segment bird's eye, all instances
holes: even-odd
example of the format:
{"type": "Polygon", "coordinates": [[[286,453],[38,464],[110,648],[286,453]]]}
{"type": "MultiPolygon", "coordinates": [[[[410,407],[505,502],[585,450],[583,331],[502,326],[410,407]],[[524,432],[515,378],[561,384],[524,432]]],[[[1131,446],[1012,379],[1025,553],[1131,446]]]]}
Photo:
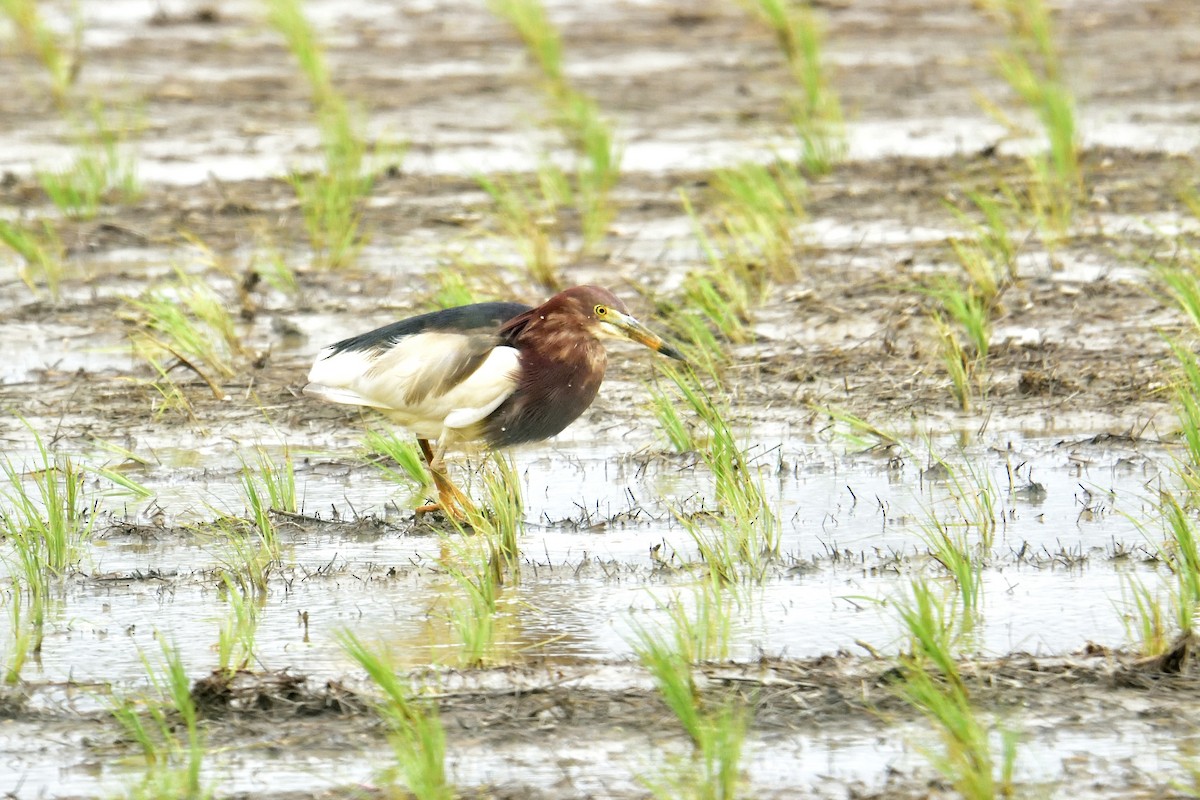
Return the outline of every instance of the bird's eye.
{"type": "Polygon", "coordinates": [[[608,312],[607,306],[597,304],[594,308],[594,314],[599,318],[605,317],[608,312]]]}

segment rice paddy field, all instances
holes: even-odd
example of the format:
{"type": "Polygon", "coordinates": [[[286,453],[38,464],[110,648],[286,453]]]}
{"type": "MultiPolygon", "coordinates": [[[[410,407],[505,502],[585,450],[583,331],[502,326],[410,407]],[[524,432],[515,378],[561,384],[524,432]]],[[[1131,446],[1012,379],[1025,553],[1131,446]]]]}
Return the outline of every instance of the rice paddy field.
{"type": "Polygon", "coordinates": [[[1200,165],[1200,5],[1188,0],[833,0],[396,1],[351,4],[321,0],[0,0],[0,795],[23,798],[1167,798],[1200,796],[1200,676],[1192,658],[1200,596],[1200,165]],[[474,501],[464,520],[412,511],[435,494],[410,435],[366,409],[323,404],[301,392],[314,357],[325,345],[420,312],[494,298],[534,304],[577,284],[604,285],[687,355],[684,364],[616,343],[598,400],[558,438],[493,454],[474,447],[450,451],[449,473],[474,501]]]}

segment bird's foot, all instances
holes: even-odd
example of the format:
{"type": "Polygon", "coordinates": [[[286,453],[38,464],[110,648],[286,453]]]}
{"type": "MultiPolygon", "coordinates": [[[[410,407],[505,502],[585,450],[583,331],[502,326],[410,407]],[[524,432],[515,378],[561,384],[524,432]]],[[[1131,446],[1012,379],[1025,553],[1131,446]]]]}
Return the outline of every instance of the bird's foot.
{"type": "Polygon", "coordinates": [[[477,513],[477,509],[467,496],[451,484],[446,487],[439,487],[439,499],[435,502],[429,502],[417,507],[414,512],[418,519],[430,513],[441,512],[458,526],[466,524],[473,513],[477,513]]]}
{"type": "Polygon", "coordinates": [[[449,502],[444,498],[438,501],[431,501],[419,506],[414,509],[414,513],[419,517],[427,514],[439,512],[445,515],[461,522],[466,520],[469,512],[468,508],[457,502],[451,501],[449,502]]]}
{"type": "Polygon", "coordinates": [[[447,506],[440,502],[429,502],[415,508],[414,512],[417,518],[436,512],[441,512],[457,520],[462,521],[465,517],[464,513],[454,505],[447,506]]]}
{"type": "Polygon", "coordinates": [[[429,513],[440,511],[448,516],[459,527],[466,523],[469,516],[478,512],[470,499],[447,476],[444,467],[444,454],[448,437],[445,432],[439,439],[435,450],[426,439],[418,437],[418,443],[439,496],[437,502],[429,502],[414,510],[418,518],[429,513]]]}

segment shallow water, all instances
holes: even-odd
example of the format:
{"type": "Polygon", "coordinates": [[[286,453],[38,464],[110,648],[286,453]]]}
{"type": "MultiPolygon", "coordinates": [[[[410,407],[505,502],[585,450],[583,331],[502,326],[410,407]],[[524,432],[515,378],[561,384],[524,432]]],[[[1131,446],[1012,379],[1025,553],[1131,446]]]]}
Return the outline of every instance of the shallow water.
{"type": "MultiPolygon", "coordinates": [[[[622,457],[618,452],[563,442],[540,454],[531,449],[518,454],[528,529],[520,541],[525,563],[520,584],[507,590],[501,651],[526,647],[547,658],[630,658],[632,627],[663,621],[662,602],[690,599],[692,572],[658,570],[649,549],[662,544],[658,557],[680,565],[698,560],[696,546],[670,510],[711,507],[704,473],[685,458],[622,457]]],[[[809,657],[868,646],[894,653],[902,640],[889,600],[900,596],[913,568],[936,578],[943,573],[923,557],[931,514],[956,529],[962,517],[953,495],[974,493],[930,474],[921,462],[848,453],[834,442],[793,451],[788,444],[763,457],[763,479],[781,521],[781,566],[760,586],[747,586],[737,618],[733,657],[748,660],[760,654],[809,657]]],[[[990,481],[1000,514],[984,580],[983,620],[976,632],[976,650],[989,655],[1024,652],[1048,655],[1071,653],[1089,642],[1119,648],[1126,639],[1118,607],[1128,561],[1115,555],[1152,546],[1135,522],[1154,514],[1147,487],[1165,479],[1146,450],[1015,437],[1008,448],[967,451],[979,482],[990,481]],[[1011,465],[1017,474],[1010,492],[1006,476],[1011,465]]],[[[257,639],[262,666],[336,677],[348,667],[332,635],[344,627],[389,643],[411,664],[456,661],[454,638],[444,618],[457,589],[438,567],[446,548],[437,536],[408,534],[407,507],[420,498],[371,470],[312,457],[297,475],[298,491],[309,514],[390,518],[374,530],[347,535],[344,524],[296,527],[281,519],[285,570],[272,584],[257,639]],[[309,616],[308,642],[296,621],[302,612],[309,616]]],[[[149,540],[112,534],[87,547],[80,567],[89,576],[70,581],[57,601],[40,666],[27,672],[29,680],[55,682],[68,679],[134,681],[144,676],[136,648],[149,646],[156,631],[170,631],[191,665],[209,664],[224,606],[211,573],[232,557],[218,533],[148,529],[149,540]]],[[[158,450],[162,464],[135,478],[154,493],[153,504],[112,493],[100,502],[137,520],[159,509],[171,509],[174,524],[207,522],[219,513],[245,513],[230,448],[210,445],[206,449],[158,450]]]]}
{"type": "MultiPolygon", "coordinates": [[[[444,569],[459,541],[414,527],[410,510],[423,496],[360,463],[363,421],[293,402],[309,358],[323,345],[414,310],[454,254],[468,252],[531,300],[510,242],[484,237],[486,202],[480,191],[438,177],[530,169],[561,140],[540,127],[541,96],[516,39],[484,10],[434,0],[385,9],[314,0],[304,5],[325,39],[339,84],[362,94],[370,135],[409,145],[401,173],[367,204],[377,222],[414,216],[421,224],[378,227],[356,263],[364,274],[320,279],[309,269],[302,298],[259,292],[260,314],[241,331],[269,368],[242,376],[227,400],[205,406],[194,421],[159,407],[113,307],[179,268],[204,275],[228,295],[269,229],[290,264],[309,263],[291,194],[251,183],[317,163],[319,142],[303,82],[254,2],[222,2],[207,23],[190,6],[147,0],[80,3],[86,54],[80,87],[146,110],[131,150],[149,198],[105,236],[104,219],[76,225],[62,300],[33,299],[10,273],[1,298],[19,313],[0,321],[0,388],[36,431],[87,466],[119,466],[153,495],[139,500],[98,477],[85,486],[101,507],[95,536],[51,599],[43,653],[22,672],[32,711],[0,724],[0,791],[29,796],[117,794],[143,774],[102,712],[109,692],[140,694],[148,685],[142,654],[157,654],[159,636],[176,644],[193,679],[212,670],[219,626],[230,610],[216,573],[234,558],[213,518],[246,513],[237,472],[258,447],[294,458],[305,520],[278,518],[284,556],[262,605],[255,667],[362,684],[334,636],[346,629],[389,649],[400,666],[458,665],[461,649],[449,617],[463,592],[444,569]],[[178,239],[195,222],[220,242],[221,269],[178,239]],[[223,204],[246,197],[246,215],[223,204]],[[125,463],[122,447],[147,463],[125,463]]],[[[1173,484],[1161,393],[1144,385],[1156,344],[1178,315],[1144,300],[1146,242],[1197,227],[1173,200],[1182,163],[1166,156],[1195,151],[1194,66],[1184,4],[1155,3],[1128,13],[1076,1],[1057,4],[1079,49],[1070,65],[1083,90],[1079,133],[1085,146],[1129,148],[1103,155],[1073,241],[1051,254],[1023,231],[1017,265],[1024,284],[1008,295],[992,341],[1011,358],[996,374],[988,413],[955,414],[945,392],[921,405],[936,359],[921,328],[929,309],[902,296],[914,281],[947,269],[947,239],[962,233],[940,202],[963,191],[957,171],[1012,169],[1004,157],[1032,152],[1037,139],[999,124],[979,110],[976,93],[1004,97],[987,59],[994,27],[960,3],[833,3],[829,59],[845,92],[850,165],[812,184],[815,209],[795,230],[804,245],[802,275],[773,296],[754,324],[761,341],[738,348],[736,410],[759,477],[780,522],[780,556],[761,583],[739,587],[730,657],[747,665],[764,656],[893,655],[906,646],[894,607],[916,575],[954,595],[944,571],[926,555],[933,519],[978,541],[960,519],[983,483],[995,498],[996,529],[985,559],[982,612],[962,651],[983,656],[1056,655],[1129,645],[1127,595],[1132,580],[1163,588],[1167,569],[1146,562],[1160,539],[1157,492],[1173,484]],[[878,419],[911,449],[850,440],[812,407],[843,402],[857,413],[882,388],[896,398],[878,419]],[[1065,375],[1061,390],[1025,397],[1017,382],[1029,365],[1065,375]],[[859,377],[873,359],[893,359],[914,374],[859,377]],[[958,487],[936,468],[932,450],[960,470],[958,487]],[[802,363],[809,376],[781,376],[780,363],[802,363]],[[1026,313],[1051,297],[1063,313],[1026,313]],[[864,282],[862,294],[835,291],[841,281],[864,282]]],[[[617,352],[601,401],[559,439],[515,452],[525,501],[521,580],[503,590],[493,659],[571,672],[576,685],[651,693],[654,686],[632,660],[635,631],[667,622],[666,606],[694,604],[697,546],[675,514],[714,509],[711,479],[692,457],[666,453],[644,398],[653,370],[644,353],[617,352]]],[[[779,133],[785,76],[768,37],[730,9],[647,1],[584,6],[563,0],[548,5],[568,33],[568,74],[597,96],[618,127],[625,180],[607,254],[563,264],[569,278],[670,295],[705,258],[677,192],[703,202],[703,170],[797,152],[779,133]],[[674,83],[696,77],[681,99],[674,83]]],[[[590,735],[498,737],[457,732],[449,769],[458,784],[540,789],[554,797],[633,795],[684,743],[670,733],[600,727],[590,735]]],[[[751,795],[837,797],[929,784],[925,726],[897,719],[752,733],[746,763],[751,795]]],[[[1097,707],[1013,718],[1025,732],[1017,778],[1056,785],[1047,796],[1118,797],[1129,774],[1175,774],[1186,735],[1155,722],[1153,697],[1120,713],[1097,707]]],[[[214,747],[208,774],[228,793],[306,792],[372,782],[389,757],[380,740],[341,720],[325,720],[332,739],[317,746],[261,741],[214,747]]],[[[75,145],[61,116],[13,94],[0,117],[0,172],[21,176],[71,163],[75,145]]],[[[13,418],[2,432],[7,457],[22,469],[38,469],[31,433],[13,418]]],[[[63,219],[34,191],[0,216],[63,219]]],[[[68,4],[40,3],[57,31],[73,26],[68,4]]],[[[23,88],[39,81],[6,57],[0,65],[23,88]]],[[[454,461],[464,484],[479,460],[474,454],[454,461]]],[[[510,676],[481,673],[499,693],[514,689],[510,676]]]]}

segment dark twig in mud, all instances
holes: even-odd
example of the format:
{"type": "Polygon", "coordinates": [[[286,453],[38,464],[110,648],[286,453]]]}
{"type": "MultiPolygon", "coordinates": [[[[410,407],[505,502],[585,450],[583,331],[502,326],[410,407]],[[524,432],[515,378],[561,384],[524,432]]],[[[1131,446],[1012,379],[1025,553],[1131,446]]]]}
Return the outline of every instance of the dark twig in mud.
{"type": "Polygon", "coordinates": [[[207,676],[194,682],[191,692],[193,701],[206,718],[229,714],[260,715],[273,718],[288,717],[309,717],[328,714],[342,715],[364,713],[370,706],[358,694],[336,681],[329,680],[316,688],[310,686],[308,677],[294,674],[286,670],[261,672],[239,670],[232,672],[217,670],[207,676]]]}
{"type": "Polygon", "coordinates": [[[179,364],[187,368],[194,373],[206,383],[216,400],[225,400],[227,397],[223,390],[202,370],[194,363],[173,347],[154,337],[148,337],[152,342],[170,353],[178,360],[179,364]]]}
{"type": "Polygon", "coordinates": [[[268,509],[272,515],[281,517],[299,522],[309,523],[316,525],[344,525],[344,522],[333,520],[327,520],[317,516],[301,512],[287,511],[275,508],[268,509]]]}

